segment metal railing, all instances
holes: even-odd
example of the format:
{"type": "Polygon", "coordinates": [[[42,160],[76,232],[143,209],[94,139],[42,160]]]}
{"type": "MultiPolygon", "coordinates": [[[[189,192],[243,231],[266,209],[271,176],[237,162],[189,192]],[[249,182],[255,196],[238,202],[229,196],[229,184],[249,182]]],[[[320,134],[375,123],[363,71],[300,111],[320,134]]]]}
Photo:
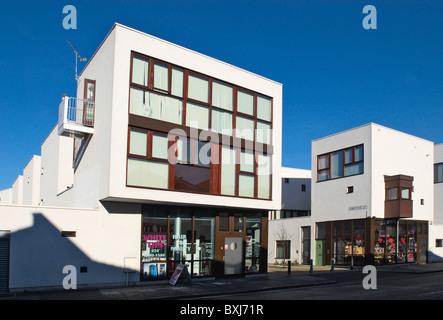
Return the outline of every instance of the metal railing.
{"type": "Polygon", "coordinates": [[[94,123],[94,102],[77,98],[64,96],[59,106],[59,123],[67,123],[86,126],[93,127],[94,123]]]}

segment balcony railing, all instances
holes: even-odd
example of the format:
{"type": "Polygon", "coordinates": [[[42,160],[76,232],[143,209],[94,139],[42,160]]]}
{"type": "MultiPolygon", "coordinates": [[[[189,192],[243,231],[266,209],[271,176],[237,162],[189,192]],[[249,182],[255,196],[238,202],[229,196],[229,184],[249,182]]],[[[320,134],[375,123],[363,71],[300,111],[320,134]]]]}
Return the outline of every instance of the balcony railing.
{"type": "Polygon", "coordinates": [[[94,102],[71,97],[64,96],[59,106],[59,112],[58,131],[60,135],[65,135],[72,136],[78,134],[82,135],[87,134],[92,134],[94,130],[93,131],[94,121],[94,102]]]}

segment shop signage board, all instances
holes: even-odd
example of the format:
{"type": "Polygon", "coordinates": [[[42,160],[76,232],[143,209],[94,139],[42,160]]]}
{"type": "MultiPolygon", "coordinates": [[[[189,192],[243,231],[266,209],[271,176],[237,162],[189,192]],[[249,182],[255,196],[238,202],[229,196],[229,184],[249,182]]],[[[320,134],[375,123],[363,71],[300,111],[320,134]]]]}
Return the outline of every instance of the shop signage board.
{"type": "Polygon", "coordinates": [[[178,264],[177,267],[174,272],[169,282],[170,284],[175,285],[181,274],[185,266],[184,264],[178,264]]]}

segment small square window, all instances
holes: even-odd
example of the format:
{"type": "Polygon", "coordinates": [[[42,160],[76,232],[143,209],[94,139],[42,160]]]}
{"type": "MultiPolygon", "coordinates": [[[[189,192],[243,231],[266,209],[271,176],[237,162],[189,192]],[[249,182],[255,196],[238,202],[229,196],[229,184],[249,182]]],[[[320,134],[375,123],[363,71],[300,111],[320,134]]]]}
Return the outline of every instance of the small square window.
{"type": "Polygon", "coordinates": [[[353,193],[354,191],[354,187],[352,186],[348,186],[347,189],[347,193],[353,193]]]}
{"type": "Polygon", "coordinates": [[[289,178],[284,178],[284,182],[287,183],[289,183],[289,178]]]}
{"type": "Polygon", "coordinates": [[[438,247],[443,247],[443,239],[436,239],[436,243],[435,246],[438,247]]]}

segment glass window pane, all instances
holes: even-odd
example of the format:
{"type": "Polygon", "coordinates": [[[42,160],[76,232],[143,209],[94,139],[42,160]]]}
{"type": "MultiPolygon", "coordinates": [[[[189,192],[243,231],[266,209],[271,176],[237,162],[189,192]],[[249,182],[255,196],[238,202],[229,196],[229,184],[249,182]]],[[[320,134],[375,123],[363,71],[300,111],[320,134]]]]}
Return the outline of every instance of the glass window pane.
{"type": "Polygon", "coordinates": [[[270,144],[271,142],[271,125],[266,123],[260,122],[258,120],[257,124],[256,137],[256,141],[262,143],[266,144],[270,144]]]}
{"type": "Polygon", "coordinates": [[[318,181],[321,181],[330,179],[329,174],[329,170],[322,170],[324,171],[319,171],[318,174],[318,181]]]}
{"type": "Polygon", "coordinates": [[[392,189],[388,189],[388,200],[394,200],[398,199],[398,188],[390,188],[392,189]]]}
{"type": "Polygon", "coordinates": [[[250,175],[239,174],[239,196],[244,197],[254,197],[254,183],[255,181],[254,176],[250,175]]]}
{"type": "Polygon", "coordinates": [[[212,131],[223,134],[228,135],[232,135],[233,129],[233,118],[232,113],[223,111],[215,110],[217,109],[212,109],[212,117],[211,122],[212,120],[211,127],[212,131]]]}
{"type": "Polygon", "coordinates": [[[230,230],[229,225],[229,215],[226,213],[220,213],[219,218],[219,226],[218,231],[228,231],[230,230]]]}
{"type": "Polygon", "coordinates": [[[329,168],[329,155],[323,155],[318,157],[318,170],[320,170],[324,169],[329,168]]]}
{"type": "Polygon", "coordinates": [[[209,193],[210,189],[210,169],[205,167],[196,167],[188,165],[176,164],[175,169],[174,189],[179,190],[195,192],[200,192],[209,193]]]}
{"type": "Polygon", "coordinates": [[[347,176],[356,174],[360,174],[363,173],[363,163],[355,163],[357,164],[347,165],[345,167],[344,175],[347,176]]]}
{"type": "Polygon", "coordinates": [[[352,163],[353,161],[353,148],[350,148],[345,150],[345,164],[352,163]]]}
{"type": "Polygon", "coordinates": [[[191,127],[192,127],[204,130],[208,130],[209,118],[209,108],[207,107],[188,102],[186,106],[186,126],[191,127]]]}
{"type": "Polygon", "coordinates": [[[409,193],[409,189],[402,189],[401,192],[401,198],[404,199],[408,199],[410,198],[409,193]]]}
{"type": "Polygon", "coordinates": [[[234,214],[234,231],[237,232],[242,232],[243,230],[244,221],[243,216],[242,214],[234,214]]]}
{"type": "Polygon", "coordinates": [[[198,141],[194,140],[194,145],[195,143],[194,149],[196,153],[194,159],[194,163],[199,165],[208,167],[210,166],[211,156],[211,144],[210,142],[198,141]]]}
{"type": "Polygon", "coordinates": [[[342,151],[338,151],[331,154],[331,178],[343,177],[343,153],[342,151]]]}
{"type": "Polygon", "coordinates": [[[196,100],[203,102],[208,103],[209,91],[209,80],[205,78],[193,75],[190,74],[188,78],[188,98],[196,100]]]}
{"type": "Polygon", "coordinates": [[[257,198],[270,199],[270,188],[271,180],[270,182],[271,164],[271,157],[266,155],[259,154],[257,160],[258,160],[257,177],[257,198]]]}
{"type": "Polygon", "coordinates": [[[157,158],[164,159],[168,159],[168,140],[167,136],[162,135],[153,133],[152,152],[152,157],[157,158]]]}
{"type": "Polygon", "coordinates": [[[194,245],[195,251],[194,253],[193,276],[209,276],[213,275],[212,268],[212,259],[214,259],[215,239],[215,218],[199,218],[195,217],[194,224],[194,236],[195,234],[194,245]]]}
{"type": "Polygon", "coordinates": [[[131,128],[130,135],[130,144],[129,153],[132,154],[136,155],[147,156],[147,142],[148,136],[147,132],[143,131],[133,130],[131,128]]]}
{"type": "Polygon", "coordinates": [[[163,64],[157,63],[158,62],[154,63],[154,87],[165,91],[169,91],[169,75],[168,66],[163,64]]]}
{"type": "Polygon", "coordinates": [[[167,236],[167,218],[153,218],[144,216],[143,219],[142,248],[141,256],[142,254],[143,269],[142,271],[144,280],[151,279],[166,278],[167,276],[166,270],[167,236]]]}
{"type": "Polygon", "coordinates": [[[138,57],[134,57],[133,59],[132,72],[132,82],[140,85],[147,86],[148,86],[149,64],[148,60],[143,59],[138,57]]]}
{"type": "Polygon", "coordinates": [[[222,160],[221,167],[221,194],[228,195],[235,195],[236,168],[236,154],[235,150],[225,146],[223,146],[222,149],[221,162],[222,160]]]}
{"type": "Polygon", "coordinates": [[[250,115],[253,115],[254,111],[254,95],[250,93],[240,90],[238,90],[237,95],[237,111],[243,113],[250,115]]]}
{"type": "Polygon", "coordinates": [[[176,96],[183,97],[183,85],[184,73],[182,69],[180,69],[173,67],[175,68],[172,68],[171,90],[171,94],[176,96]]]}
{"type": "Polygon", "coordinates": [[[192,219],[189,214],[184,213],[180,212],[172,212],[170,218],[170,236],[169,243],[170,247],[169,256],[169,260],[177,261],[190,261],[192,258],[192,219]]]}
{"type": "Polygon", "coordinates": [[[212,101],[212,105],[226,110],[233,111],[233,87],[216,81],[213,81],[212,101]]]}
{"type": "Polygon", "coordinates": [[[355,148],[355,159],[356,163],[358,161],[363,161],[363,146],[359,146],[355,148]]]}
{"type": "Polygon", "coordinates": [[[236,129],[235,134],[236,132],[236,137],[245,139],[253,141],[254,137],[254,120],[247,118],[239,116],[237,116],[236,119],[236,129]]]}
{"type": "Polygon", "coordinates": [[[255,166],[254,153],[250,151],[241,151],[240,158],[240,170],[253,173],[255,171],[254,168],[255,166]]]}
{"type": "Polygon", "coordinates": [[[131,88],[130,97],[130,113],[146,117],[178,124],[182,124],[183,104],[180,99],[170,97],[165,95],[133,88],[131,88]]]}
{"type": "Polygon", "coordinates": [[[271,121],[271,100],[268,98],[263,97],[259,95],[257,97],[257,118],[263,120],[267,121],[271,121]]]}
{"type": "Polygon", "coordinates": [[[132,186],[149,187],[167,189],[168,187],[169,167],[168,163],[163,163],[155,162],[144,160],[129,158],[128,163],[127,184],[132,186]]]}
{"type": "Polygon", "coordinates": [[[441,163],[437,165],[437,182],[443,182],[443,164],[441,163]]]}

